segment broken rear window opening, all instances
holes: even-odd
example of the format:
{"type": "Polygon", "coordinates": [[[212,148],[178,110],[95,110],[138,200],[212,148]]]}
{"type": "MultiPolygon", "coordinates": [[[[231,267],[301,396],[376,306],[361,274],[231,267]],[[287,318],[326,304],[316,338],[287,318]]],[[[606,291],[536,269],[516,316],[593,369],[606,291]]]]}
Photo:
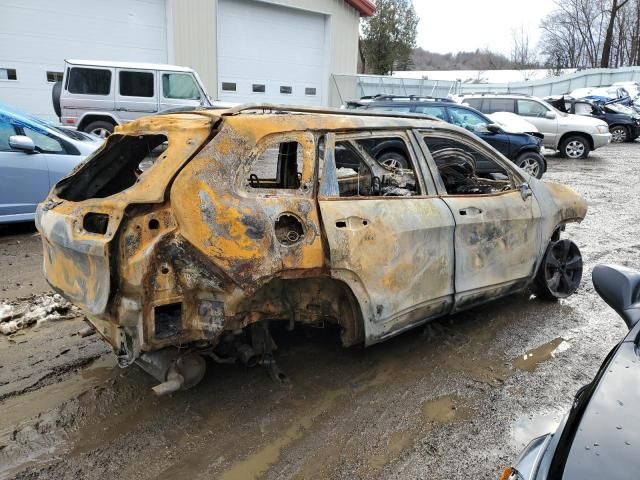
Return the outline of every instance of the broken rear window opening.
{"type": "Polygon", "coordinates": [[[81,201],[91,198],[104,198],[120,192],[134,185],[141,174],[153,165],[157,159],[168,147],[167,136],[158,134],[136,136],[113,134],[107,139],[107,145],[76,172],[59,183],[56,192],[59,198],[71,201],[81,201]]]}
{"type": "Polygon", "coordinates": [[[298,142],[292,141],[285,141],[272,144],[258,156],[251,166],[251,170],[248,179],[248,186],[257,189],[296,189],[300,188],[301,175],[303,162],[303,148],[298,142]]]}

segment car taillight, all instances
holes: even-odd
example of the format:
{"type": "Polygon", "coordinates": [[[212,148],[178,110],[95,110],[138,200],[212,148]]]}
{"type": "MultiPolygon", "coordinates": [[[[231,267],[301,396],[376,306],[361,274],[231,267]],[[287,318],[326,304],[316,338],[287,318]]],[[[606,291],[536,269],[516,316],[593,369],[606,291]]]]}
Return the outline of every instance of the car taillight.
{"type": "Polygon", "coordinates": [[[501,475],[499,480],[508,480],[515,479],[515,470],[511,467],[506,467],[503,471],[501,475]]]}

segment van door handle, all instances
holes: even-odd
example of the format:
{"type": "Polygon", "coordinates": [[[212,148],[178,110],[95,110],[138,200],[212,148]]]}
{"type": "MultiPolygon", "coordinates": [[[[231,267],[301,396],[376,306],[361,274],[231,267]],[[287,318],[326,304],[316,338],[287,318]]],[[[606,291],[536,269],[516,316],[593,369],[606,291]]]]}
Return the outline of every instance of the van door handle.
{"type": "Polygon", "coordinates": [[[459,214],[463,216],[476,216],[481,214],[482,210],[478,208],[474,207],[467,207],[459,210],[459,214]]]}

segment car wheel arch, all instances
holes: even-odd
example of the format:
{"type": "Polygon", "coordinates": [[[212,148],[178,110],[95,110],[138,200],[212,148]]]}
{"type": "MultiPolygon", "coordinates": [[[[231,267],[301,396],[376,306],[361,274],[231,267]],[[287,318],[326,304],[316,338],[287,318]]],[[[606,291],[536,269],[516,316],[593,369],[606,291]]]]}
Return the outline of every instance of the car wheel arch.
{"type": "Polygon", "coordinates": [[[83,116],[77,126],[77,129],[82,131],[88,125],[94,122],[98,121],[102,121],[111,123],[115,126],[120,124],[112,115],[99,113],[88,113],[83,116]]]}
{"type": "Polygon", "coordinates": [[[577,136],[586,139],[589,145],[590,150],[594,150],[594,142],[593,138],[591,134],[585,132],[575,131],[565,132],[559,139],[558,142],[558,148],[562,143],[563,141],[572,136],[577,136]]]}
{"type": "Polygon", "coordinates": [[[341,338],[343,346],[347,347],[364,343],[366,330],[362,306],[370,304],[364,288],[350,276],[348,280],[321,275],[312,277],[298,278],[288,278],[273,277],[242,301],[238,306],[237,311],[250,318],[255,317],[259,321],[263,317],[260,306],[271,306],[282,304],[283,312],[268,312],[277,318],[279,314],[302,324],[313,324],[312,318],[315,314],[320,317],[328,313],[334,313],[335,323],[341,327],[341,338]],[[309,305],[323,307],[323,312],[313,312],[309,305]],[[309,318],[304,318],[294,312],[310,312],[309,318]],[[296,292],[292,295],[282,294],[284,292],[296,292]],[[255,311],[260,315],[254,316],[255,311]],[[330,301],[330,305],[325,304],[330,301]]]}

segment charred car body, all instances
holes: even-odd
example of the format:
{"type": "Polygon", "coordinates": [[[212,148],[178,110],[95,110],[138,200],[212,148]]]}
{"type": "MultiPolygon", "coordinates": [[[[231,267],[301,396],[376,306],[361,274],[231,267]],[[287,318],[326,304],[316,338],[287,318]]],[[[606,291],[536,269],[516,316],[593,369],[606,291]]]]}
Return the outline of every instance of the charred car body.
{"type": "Polygon", "coordinates": [[[533,178],[464,129],[433,119],[398,117],[392,114],[255,105],[223,110],[207,109],[147,117],[118,128],[99,151],[58,184],[37,211],[37,226],[43,237],[45,275],[52,287],[84,310],[97,331],[112,345],[123,367],[137,361],[164,384],[156,387],[160,393],[194,385],[204,373],[203,354],[222,362],[264,363],[280,378],[271,355],[274,345],[267,322],[282,319],[291,328],[300,323],[319,327],[332,323],[340,326],[343,345],[374,344],[423,322],[533,286],[539,296],[554,298],[570,295],[578,286],[583,269],[579,251],[571,241],[559,237],[566,223],[583,220],[587,204],[569,188],[533,178]],[[374,158],[376,144],[400,140],[407,168],[384,165],[374,158]],[[476,176],[475,165],[479,160],[496,162],[508,175],[476,176]]]}

